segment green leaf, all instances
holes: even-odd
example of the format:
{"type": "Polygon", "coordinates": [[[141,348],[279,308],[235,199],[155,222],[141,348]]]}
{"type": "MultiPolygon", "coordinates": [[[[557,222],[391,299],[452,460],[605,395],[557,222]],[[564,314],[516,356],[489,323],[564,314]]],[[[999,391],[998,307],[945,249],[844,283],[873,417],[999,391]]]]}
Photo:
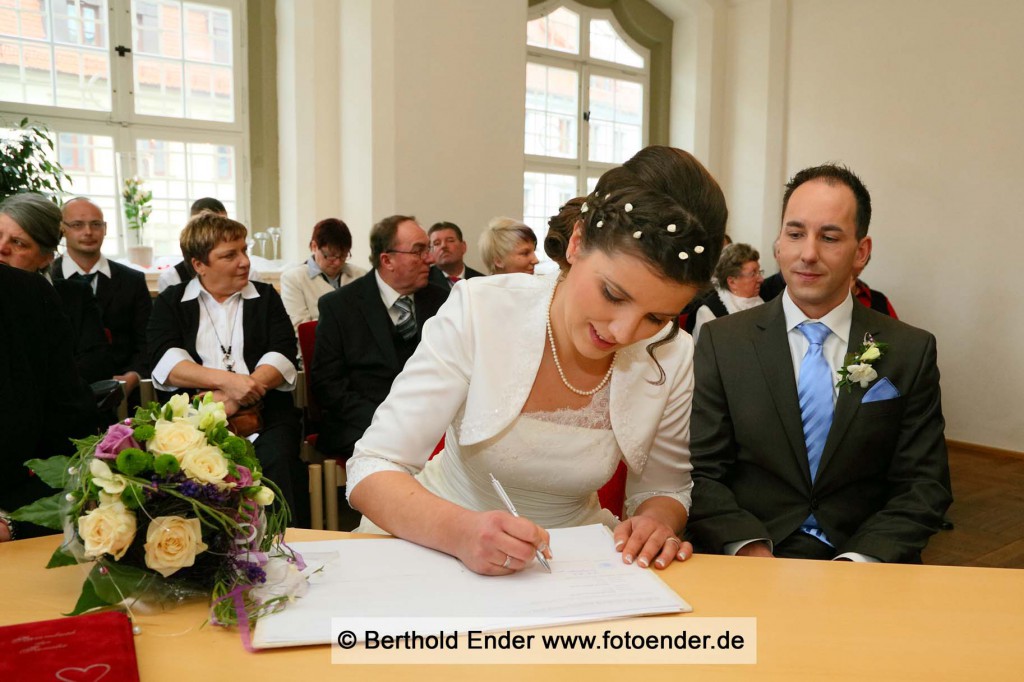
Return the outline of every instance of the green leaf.
{"type": "Polygon", "coordinates": [[[77,561],[74,556],[67,551],[62,544],[52,555],[46,567],[46,569],[72,565],[77,565],[77,561]]]}
{"type": "Polygon", "coordinates": [[[95,589],[92,582],[87,579],[83,584],[82,591],[76,604],[72,612],[64,614],[66,616],[74,616],[79,615],[96,608],[110,606],[116,602],[107,602],[100,598],[95,589]]]}
{"type": "Polygon", "coordinates": [[[64,497],[64,493],[58,493],[49,497],[39,499],[12,512],[11,516],[14,520],[31,523],[56,530],[63,530],[63,517],[61,506],[64,497]]]}
{"type": "Polygon", "coordinates": [[[124,599],[140,595],[156,577],[153,573],[143,569],[110,561],[103,561],[98,563],[90,573],[87,582],[91,583],[98,598],[110,604],[115,604],[124,599]],[[100,570],[105,569],[105,573],[100,570]]]}
{"type": "Polygon", "coordinates": [[[46,459],[32,459],[25,462],[26,466],[36,473],[42,481],[52,488],[59,489],[63,489],[67,482],[68,473],[67,473],[70,463],[70,458],[66,456],[54,456],[46,459]]]}

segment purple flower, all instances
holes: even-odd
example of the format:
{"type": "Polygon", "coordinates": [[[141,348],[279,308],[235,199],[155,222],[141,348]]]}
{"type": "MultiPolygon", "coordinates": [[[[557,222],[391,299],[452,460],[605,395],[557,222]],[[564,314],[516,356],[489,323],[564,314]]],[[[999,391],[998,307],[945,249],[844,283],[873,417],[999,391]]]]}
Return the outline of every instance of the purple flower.
{"type": "Polygon", "coordinates": [[[251,472],[247,467],[241,466],[237,466],[238,475],[237,477],[231,476],[227,476],[224,480],[229,483],[233,482],[237,484],[239,488],[253,486],[253,480],[251,472]]]}
{"type": "Polygon", "coordinates": [[[111,426],[104,437],[97,446],[95,452],[95,457],[107,460],[115,460],[121,451],[128,448],[142,449],[140,445],[133,437],[133,428],[120,423],[111,426]]]}

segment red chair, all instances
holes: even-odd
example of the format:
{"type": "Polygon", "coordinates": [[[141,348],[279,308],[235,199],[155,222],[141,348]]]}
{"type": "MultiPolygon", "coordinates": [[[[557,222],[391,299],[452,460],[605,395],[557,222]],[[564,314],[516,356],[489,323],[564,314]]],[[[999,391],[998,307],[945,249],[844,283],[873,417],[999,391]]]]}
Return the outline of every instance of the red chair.
{"type": "Polygon", "coordinates": [[[297,329],[299,345],[302,357],[303,369],[306,376],[306,402],[309,418],[314,424],[318,424],[320,417],[320,411],[312,391],[311,370],[315,349],[317,321],[309,321],[300,324],[297,329]]]}
{"type": "Polygon", "coordinates": [[[600,488],[598,492],[599,499],[601,506],[621,518],[624,510],[625,494],[625,486],[627,473],[627,469],[625,463],[620,461],[616,471],[605,485],[600,488]]]}

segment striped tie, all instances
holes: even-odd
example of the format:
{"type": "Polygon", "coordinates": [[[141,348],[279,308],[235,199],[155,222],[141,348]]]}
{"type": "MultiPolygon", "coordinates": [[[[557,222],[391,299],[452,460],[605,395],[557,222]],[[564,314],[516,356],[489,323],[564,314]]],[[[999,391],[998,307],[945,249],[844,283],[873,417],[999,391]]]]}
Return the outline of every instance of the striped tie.
{"type": "MultiPolygon", "coordinates": [[[[823,343],[832,331],[821,322],[810,323],[806,322],[796,327],[808,340],[809,346],[803,358],[799,373],[798,396],[812,482],[816,477],[821,458],[833,418],[834,411],[833,396],[833,373],[823,354],[823,343]]],[[[812,513],[800,529],[831,545],[812,513]]]]}
{"type": "Polygon", "coordinates": [[[413,303],[411,298],[407,296],[403,296],[395,301],[393,306],[398,313],[397,329],[400,335],[406,340],[412,339],[417,334],[417,326],[413,310],[413,303]]]}

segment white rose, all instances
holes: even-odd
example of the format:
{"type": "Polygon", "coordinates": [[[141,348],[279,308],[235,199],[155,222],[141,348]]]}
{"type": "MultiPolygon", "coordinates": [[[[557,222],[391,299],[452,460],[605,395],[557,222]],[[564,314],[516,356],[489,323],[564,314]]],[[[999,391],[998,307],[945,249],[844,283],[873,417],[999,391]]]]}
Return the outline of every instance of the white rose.
{"type": "Polygon", "coordinates": [[[304,596],[308,590],[307,578],[291,563],[281,557],[271,557],[263,567],[266,574],[266,582],[255,586],[249,594],[264,603],[270,600],[281,597],[286,597],[290,600],[304,596]]]}
{"type": "Polygon", "coordinates": [[[187,422],[173,422],[158,420],[155,425],[155,436],[147,442],[147,449],[154,454],[169,454],[177,458],[180,462],[186,453],[207,444],[206,437],[203,433],[187,422]]]}
{"type": "Polygon", "coordinates": [[[171,409],[173,418],[182,418],[187,416],[191,405],[191,402],[187,394],[182,393],[172,396],[168,403],[171,409]]]}
{"type": "Polygon", "coordinates": [[[115,497],[120,495],[124,490],[127,484],[127,480],[122,474],[114,474],[108,465],[101,459],[93,458],[90,463],[90,473],[92,474],[93,480],[107,494],[115,497]]]}
{"type": "Polygon", "coordinates": [[[84,543],[84,557],[89,558],[97,558],[105,554],[110,554],[118,561],[130,546],[136,534],[136,517],[120,501],[99,506],[78,518],[78,531],[84,543]]]}
{"type": "Polygon", "coordinates": [[[189,451],[180,460],[182,470],[188,477],[203,483],[224,484],[224,479],[228,474],[228,461],[216,446],[204,445],[189,451]]]}
{"type": "Polygon", "coordinates": [[[874,344],[870,344],[868,348],[860,356],[860,361],[863,363],[871,362],[881,357],[881,353],[878,347],[874,344]]]}
{"type": "Polygon", "coordinates": [[[869,364],[855,364],[847,366],[848,378],[851,383],[859,383],[862,388],[866,388],[870,382],[877,378],[877,373],[869,364]]]}
{"type": "Polygon", "coordinates": [[[265,486],[261,486],[252,498],[256,503],[262,506],[268,506],[274,502],[275,498],[275,494],[273,490],[265,486]]]}
{"type": "Polygon", "coordinates": [[[198,519],[187,519],[176,516],[163,516],[152,519],[147,532],[147,541],[144,546],[146,565],[166,578],[182,568],[194,566],[195,556],[209,548],[202,540],[200,523],[198,519]]]}

